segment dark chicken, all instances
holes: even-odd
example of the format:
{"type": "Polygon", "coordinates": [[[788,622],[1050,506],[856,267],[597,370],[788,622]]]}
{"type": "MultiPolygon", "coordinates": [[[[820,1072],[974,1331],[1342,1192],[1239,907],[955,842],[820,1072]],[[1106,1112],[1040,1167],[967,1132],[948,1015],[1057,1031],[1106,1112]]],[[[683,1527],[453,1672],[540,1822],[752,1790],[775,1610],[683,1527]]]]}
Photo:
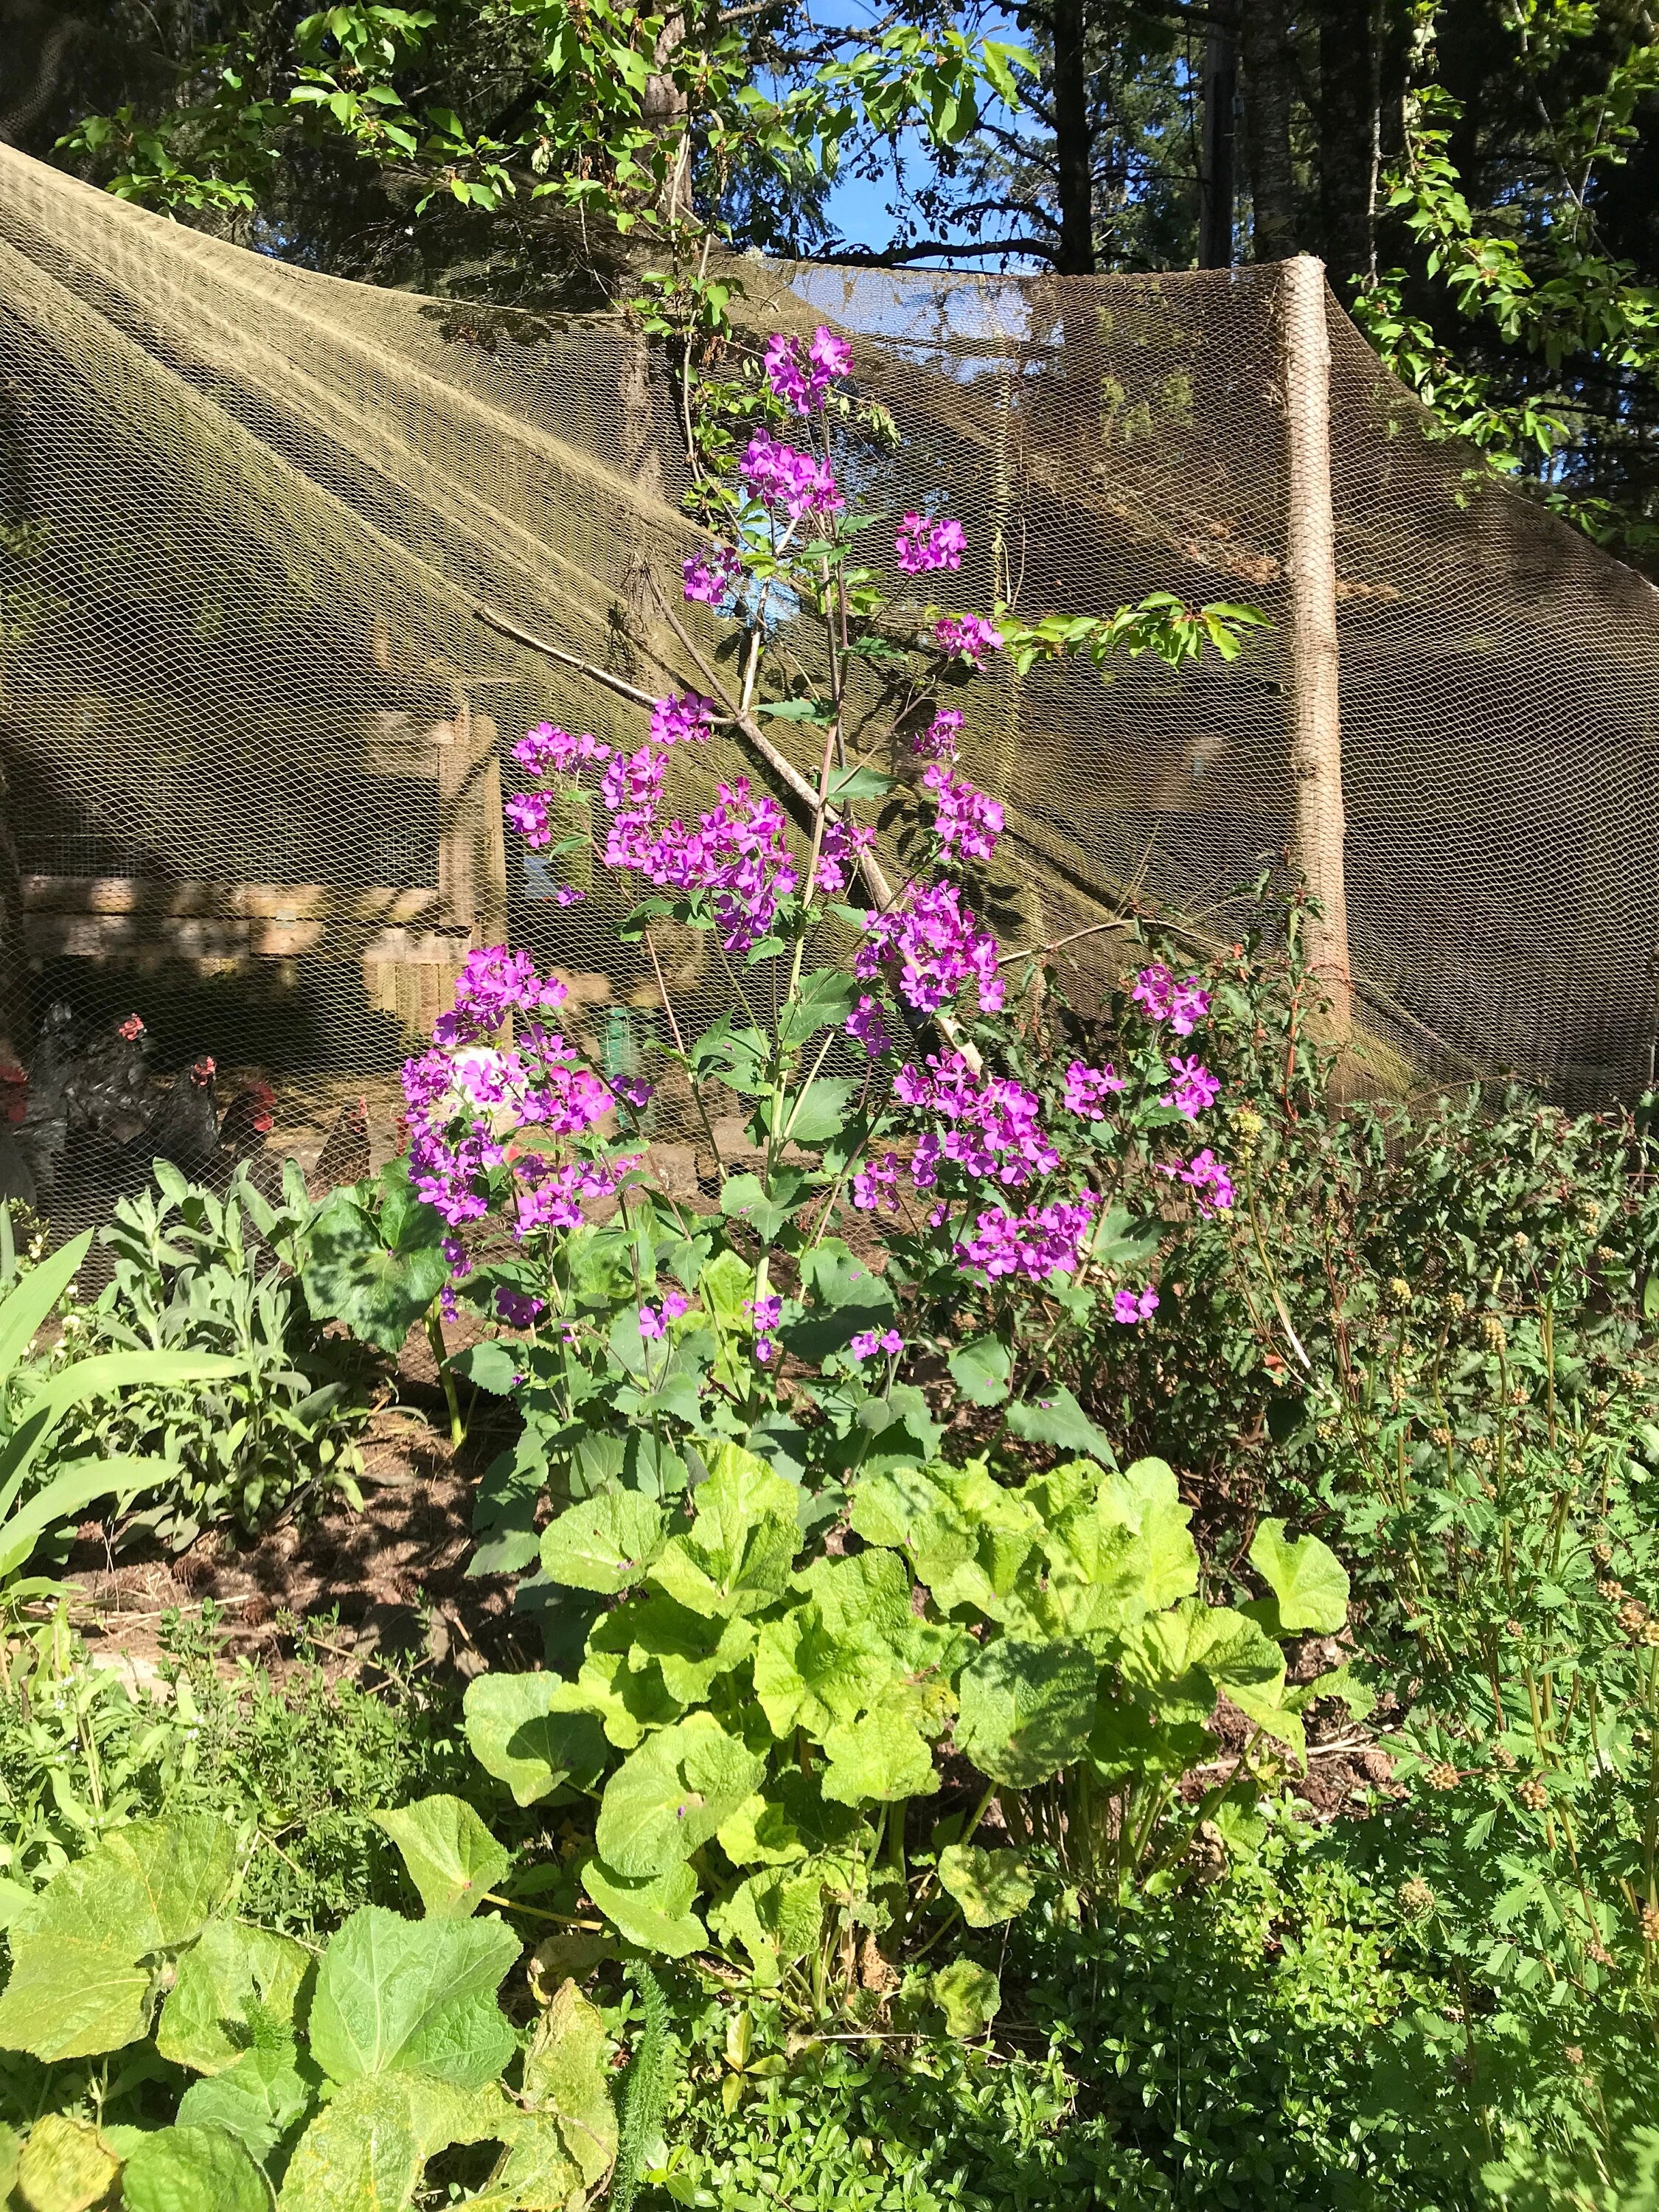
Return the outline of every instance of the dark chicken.
{"type": "Polygon", "coordinates": [[[216,1087],[216,1064],[210,1055],[198,1057],[176,1080],[150,1119],[131,1141],[130,1149],[143,1159],[165,1158],[193,1180],[201,1180],[212,1164],[219,1146],[219,1127],[216,1087]]]}
{"type": "Polygon", "coordinates": [[[307,1189],[314,1198],[331,1188],[363,1182],[373,1172],[366,1097],[360,1097],[342,1109],[307,1181],[307,1189]]]}
{"type": "Polygon", "coordinates": [[[234,1095],[220,1124],[218,1141],[221,1149],[236,1159],[246,1158],[261,1149],[274,1126],[275,1095],[270,1085],[254,1081],[234,1095]]]}

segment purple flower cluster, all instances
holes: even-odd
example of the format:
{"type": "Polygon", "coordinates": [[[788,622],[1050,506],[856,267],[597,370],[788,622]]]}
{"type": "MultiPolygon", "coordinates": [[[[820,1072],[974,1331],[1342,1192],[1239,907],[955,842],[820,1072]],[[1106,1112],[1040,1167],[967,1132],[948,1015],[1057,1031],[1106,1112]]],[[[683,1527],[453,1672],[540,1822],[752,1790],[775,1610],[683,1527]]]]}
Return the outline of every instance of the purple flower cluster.
{"type": "Polygon", "coordinates": [[[929,726],[912,738],[912,750],[916,757],[926,761],[953,763],[957,757],[960,734],[964,720],[963,711],[955,709],[939,709],[929,726]]]}
{"type": "Polygon", "coordinates": [[[519,1329],[530,1328],[546,1307],[543,1299],[506,1285],[500,1285],[495,1291],[495,1306],[498,1316],[507,1327],[519,1329]]]}
{"type": "Polygon", "coordinates": [[[508,797],[504,810],[507,823],[532,848],[544,848],[551,842],[548,797],[540,793],[520,793],[508,797]]]}
{"type": "Polygon", "coordinates": [[[767,338],[763,363],[768,385],[775,397],[800,413],[811,413],[821,408],[831,382],[851,374],[852,346],[820,325],[809,343],[779,332],[767,338]]]}
{"type": "Polygon", "coordinates": [[[510,954],[505,947],[491,947],[470,951],[457,980],[453,1006],[434,1024],[434,1042],[442,1047],[482,1043],[499,1030],[510,1013],[536,1018],[561,1006],[568,994],[566,986],[555,976],[539,977],[528,951],[510,954]]]}
{"type": "Polygon", "coordinates": [[[1114,1298],[1114,1319],[1120,1323],[1129,1327],[1151,1317],[1160,1304],[1157,1290],[1147,1285],[1138,1293],[1127,1289],[1117,1290],[1114,1298]]]}
{"type": "Polygon", "coordinates": [[[637,1314],[641,1337],[648,1340],[660,1340],[666,1333],[669,1324],[689,1310],[690,1300],[683,1292],[671,1291],[664,1297],[659,1308],[642,1303],[637,1314]]]}
{"type": "Polygon", "coordinates": [[[683,562],[684,597],[689,602],[717,605],[731,593],[740,580],[742,571],[738,557],[732,550],[720,546],[706,556],[698,552],[686,556],[683,562]]]}
{"type": "Polygon", "coordinates": [[[826,824],[814,878],[815,890],[830,896],[837,896],[847,889],[858,854],[874,846],[876,834],[874,829],[836,820],[826,824]]]}
{"type": "Polygon", "coordinates": [[[1235,1191],[1228,1168],[1206,1146],[1186,1164],[1163,1164],[1161,1172],[1192,1188],[1201,1212],[1212,1216],[1231,1209],[1235,1202],[1235,1191]]]}
{"type": "Polygon", "coordinates": [[[949,519],[931,522],[915,512],[904,514],[896,537],[895,550],[900,571],[909,575],[945,569],[959,570],[966,538],[960,521],[949,519]]]}
{"type": "Polygon", "coordinates": [[[1149,1020],[1160,1024],[1167,1022],[1176,1036],[1188,1036],[1209,1013],[1211,994],[1200,987],[1196,976],[1190,975],[1178,984],[1170,969],[1160,963],[1140,970],[1131,993],[1132,1001],[1140,1006],[1149,1020]]]}
{"type": "MultiPolygon", "coordinates": [[[[529,955],[490,948],[471,953],[457,984],[454,1006],[434,1024],[434,1046],[405,1062],[402,1074],[411,1179],[418,1196],[436,1208],[452,1231],[486,1216],[497,1181],[507,1171],[519,1238],[540,1227],[570,1228],[580,1224],[582,1199],[611,1194],[635,1160],[593,1158],[556,1164],[536,1146],[585,1134],[616,1106],[614,1096],[558,1033],[544,1026],[539,1016],[563,1001],[567,991],[556,978],[538,976],[529,955]],[[510,1012],[520,1019],[517,1042],[510,1050],[491,1042],[510,1012]]],[[[469,1265],[464,1244],[453,1236],[444,1245],[453,1275],[465,1274],[469,1265]]]]}
{"type": "Polygon", "coordinates": [[[1062,1102],[1068,1113],[1096,1122],[1105,1118],[1099,1103],[1103,1097],[1124,1091],[1126,1083],[1110,1062],[1102,1070],[1091,1069],[1079,1060],[1072,1060],[1066,1070],[1062,1102]]]}
{"type": "Polygon", "coordinates": [[[1174,1080],[1170,1090],[1161,1095],[1159,1103],[1173,1107],[1186,1118],[1194,1121],[1215,1101],[1222,1088],[1219,1079],[1195,1056],[1172,1055],[1169,1063],[1174,1080]]]}
{"type": "Polygon", "coordinates": [[[714,702],[693,692],[684,695],[672,694],[653,705],[649,732],[651,742],[665,749],[679,742],[705,743],[710,738],[715,711],[714,702]]]}
{"type": "Polygon", "coordinates": [[[611,748],[588,733],[574,736],[544,721],[528,731],[512,748],[514,760],[530,772],[542,777],[550,772],[574,773],[587,762],[603,762],[610,757],[611,748]]]}
{"type": "Polygon", "coordinates": [[[897,1330],[890,1328],[883,1332],[869,1329],[854,1334],[848,1345],[848,1351],[854,1358],[860,1362],[881,1353],[896,1358],[904,1349],[904,1340],[897,1330]]]}
{"type": "Polygon", "coordinates": [[[980,926],[955,885],[943,882],[931,886],[913,884],[902,904],[872,918],[854,959],[854,972],[863,982],[875,980],[885,964],[896,966],[899,994],[919,1012],[933,1012],[972,983],[976,985],[980,1006],[986,1012],[1001,1010],[1006,992],[999,971],[996,939],[980,926]]]}
{"type": "Polygon", "coordinates": [[[992,1208],[978,1214],[973,1235],[957,1241],[954,1248],[958,1261],[992,1279],[1015,1274],[1040,1284],[1055,1271],[1075,1273],[1093,1224],[1097,1200],[1086,1188],[1072,1201],[1056,1201],[1018,1215],[992,1208]]]}
{"type": "Polygon", "coordinates": [[[945,1125],[943,1134],[930,1129],[918,1138],[911,1165],[912,1179],[918,1189],[935,1185],[940,1161],[953,1163],[975,1177],[992,1177],[1005,1186],[1017,1187],[1059,1166],[1059,1156],[1041,1126],[1039,1098],[1010,1079],[975,1076],[960,1051],[929,1056],[926,1072],[908,1064],[900,1069],[894,1080],[894,1095],[906,1106],[945,1125]]]}
{"type": "Polygon", "coordinates": [[[718,805],[701,817],[697,830],[689,831],[677,818],[629,862],[660,889],[708,890],[716,925],[727,952],[747,951],[771,930],[780,902],[798,888],[798,868],[787,841],[785,816],[770,795],[753,796],[746,778],[718,786],[718,805]]]}
{"type": "Polygon", "coordinates": [[[868,994],[860,995],[857,1006],[844,1024],[845,1033],[860,1044],[870,1057],[876,1058],[893,1048],[893,1041],[887,1032],[878,1002],[868,994]]]}
{"type": "Polygon", "coordinates": [[[1004,641],[1002,634],[989,620],[975,615],[942,617],[933,624],[933,640],[939,651],[951,657],[962,659],[976,669],[982,668],[986,653],[1001,649],[1004,641]]]}
{"type": "Polygon", "coordinates": [[[826,515],[841,510],[846,505],[829,464],[758,433],[751,440],[739,465],[739,475],[755,496],[767,505],[785,513],[793,521],[809,514],[826,515]]]}
{"type": "Polygon", "coordinates": [[[947,767],[937,763],[927,768],[921,781],[936,801],[935,834],[945,850],[958,852],[964,859],[990,860],[1004,829],[1005,815],[1001,804],[951,774],[947,767]]]}
{"type": "Polygon", "coordinates": [[[860,1211],[895,1213],[899,1210],[896,1190],[899,1166],[897,1155],[890,1150],[878,1159],[870,1155],[852,1176],[848,1188],[852,1205],[860,1211]]]}

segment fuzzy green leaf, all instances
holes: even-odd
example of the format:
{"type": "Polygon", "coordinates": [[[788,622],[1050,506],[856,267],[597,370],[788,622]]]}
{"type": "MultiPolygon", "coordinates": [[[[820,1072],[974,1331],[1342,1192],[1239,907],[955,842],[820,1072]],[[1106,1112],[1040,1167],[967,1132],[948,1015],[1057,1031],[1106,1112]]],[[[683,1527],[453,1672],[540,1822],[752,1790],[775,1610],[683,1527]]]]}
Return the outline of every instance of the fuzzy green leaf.
{"type": "Polygon", "coordinates": [[[609,1595],[618,1593],[640,1580],[663,1546],[664,1525],[661,1510],[653,1501],[631,1491],[615,1490],[580,1501],[551,1521],[542,1537],[540,1551],[544,1571],[558,1583],[609,1595]]]}
{"type": "Polygon", "coordinates": [[[1000,2008],[1001,1992],[999,1979],[988,1968],[961,1957],[934,1973],[931,1979],[932,1996],[943,2012],[947,2033],[957,2038],[969,2038],[981,2033],[1000,2008]]]}
{"type": "Polygon", "coordinates": [[[588,1860],[582,1869],[582,1879],[589,1898],[627,1941],[642,1950],[675,1958],[687,1956],[705,1946],[707,1932],[691,1908],[698,1892],[697,1876],[689,1864],[678,1864],[659,1876],[631,1878],[617,1875],[596,1859],[588,1860]]]}
{"type": "Polygon", "coordinates": [[[671,1540],[651,1568],[651,1580],[688,1609],[706,1617],[757,1612],[771,1603],[786,1588],[799,1540],[796,1489],[757,1456],[726,1443],[713,1454],[709,1474],[695,1492],[696,1516],[690,1530],[671,1540]]]}
{"type": "Polygon", "coordinates": [[[546,1796],[574,1775],[583,1786],[590,1786],[605,1770],[609,1756],[603,1728],[578,1686],[550,1674],[484,1674],[469,1684],[463,1704],[468,1745],[486,1771],[508,1785],[517,1803],[525,1807],[546,1796]]]}
{"type": "Polygon", "coordinates": [[[381,1907],[368,1906],[355,1912],[332,1937],[321,1962],[309,2021],[311,2053],[334,2081],[348,2082],[367,2075],[392,2072],[420,2073],[464,2088],[478,2087],[498,2074],[514,2048],[514,2035],[496,2005],[494,1992],[520,1953],[518,1940],[499,1918],[410,1922],[381,1907]]]}
{"type": "Polygon", "coordinates": [[[216,2128],[183,2124],[167,2128],[146,2136],[130,2155],[122,2172],[122,2203],[127,2212],[269,2212],[270,2193],[264,2174],[241,2143],[216,2128]]]}
{"type": "Polygon", "coordinates": [[[174,1983],[163,2005],[155,2039],[161,2057],[204,2075],[216,2075],[237,2064],[249,2043],[247,2003],[252,1998],[279,2022],[292,2022],[301,1987],[312,1961],[303,1947],[282,1936],[237,1922],[210,1921],[198,1940],[179,1960],[174,1983]]]}
{"type": "Polygon", "coordinates": [[[523,2095],[526,2102],[554,2113],[566,2148],[580,2171],[583,2183],[592,2188],[614,2163],[617,2147],[617,2118],[609,2085],[609,2056],[604,2021],[597,2008],[580,1994],[574,1981],[567,1978],[537,2024],[523,2065],[523,2095]]]}
{"type": "Polygon", "coordinates": [[[956,1737],[959,1747],[986,1775],[999,1783],[1025,1790],[1048,1778],[1081,1755],[1092,1723],[1100,1662],[1085,1645],[1065,1641],[1038,1643],[1006,1637],[983,1648],[963,1671],[958,1687],[962,1708],[956,1737]]]}
{"type": "Polygon", "coordinates": [[[822,1781],[823,1796],[831,1801],[853,1807],[871,1802],[894,1802],[932,1792],[939,1787],[930,1746],[910,1719],[894,1711],[878,1708],[854,1723],[838,1723],[824,1733],[823,1746],[828,1761],[822,1781]]]}
{"type": "Polygon", "coordinates": [[[765,1765],[703,1711],[650,1736],[623,1763],[606,1784],[596,1827],[596,1844],[605,1865],[625,1876],[662,1875],[689,1858],[753,1792],[765,1765]]]}
{"type": "Polygon", "coordinates": [[[1017,1852],[1011,1850],[988,1850],[974,1845],[948,1845],[939,1856],[939,1883],[961,1907],[967,1925],[979,1929],[1009,1920],[1023,1911],[1034,1894],[1034,1887],[1017,1852]]]}
{"type": "Polygon", "coordinates": [[[1334,1553],[1314,1535],[1287,1542],[1284,1520],[1267,1517],[1259,1523],[1248,1555],[1273,1594],[1280,1626],[1289,1633],[1310,1631],[1328,1634],[1339,1631],[1346,1621],[1349,1595],[1348,1576],[1334,1553]]]}

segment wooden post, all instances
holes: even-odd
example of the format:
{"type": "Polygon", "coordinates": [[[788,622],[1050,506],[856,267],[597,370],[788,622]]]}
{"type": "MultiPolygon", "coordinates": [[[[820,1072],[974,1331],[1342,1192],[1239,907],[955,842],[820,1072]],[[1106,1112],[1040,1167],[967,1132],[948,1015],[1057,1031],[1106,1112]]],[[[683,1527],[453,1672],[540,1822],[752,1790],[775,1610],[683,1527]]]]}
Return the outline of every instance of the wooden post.
{"type": "Polygon", "coordinates": [[[1283,264],[1281,304],[1281,378],[1286,422],[1287,470],[1286,566],[1288,589],[1290,732],[1293,782],[1292,857],[1322,912],[1308,924],[1305,940],[1310,966],[1329,996],[1328,1030],[1339,1042],[1347,1039],[1352,1025],[1352,994],[1346,896],[1335,555],[1330,469],[1330,352],[1323,264],[1312,256],[1299,256],[1283,264]]]}

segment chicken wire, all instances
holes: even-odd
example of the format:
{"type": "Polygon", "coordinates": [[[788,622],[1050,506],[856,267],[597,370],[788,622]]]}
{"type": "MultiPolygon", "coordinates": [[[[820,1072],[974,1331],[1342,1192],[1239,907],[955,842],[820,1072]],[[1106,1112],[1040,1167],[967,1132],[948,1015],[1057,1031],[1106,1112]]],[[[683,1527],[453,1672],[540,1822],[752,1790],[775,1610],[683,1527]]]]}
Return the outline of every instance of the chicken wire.
{"type": "MultiPolygon", "coordinates": [[[[636,709],[478,619],[477,608],[655,690],[642,574],[673,580],[690,546],[675,390],[622,314],[512,313],[374,289],[311,272],[166,222],[0,146],[0,1041],[26,1062],[44,1007],[65,998],[88,1026],[140,1011],[162,1069],[208,1052],[277,1086],[279,1134],[320,1145],[340,1100],[372,1091],[390,1145],[393,1070],[472,943],[523,944],[570,978],[587,1042],[616,1071],[661,1018],[662,994],[640,947],[618,941],[628,886],[597,879],[581,905],[556,907],[545,869],[500,831],[507,745],[538,719],[636,739],[636,709]]],[[[1222,902],[1291,838],[1280,272],[1273,268],[1091,280],[859,271],[745,259],[738,312],[756,330],[828,321],[854,338],[859,382],[892,411],[904,441],[848,465],[878,507],[939,507],[967,526],[961,602],[1012,599],[1021,614],[1103,611],[1153,590],[1256,604],[1275,622],[1236,665],[1006,668],[969,694],[965,765],[1006,804],[1005,942],[1035,942],[1112,910],[1127,884],[1231,934],[1222,902]]],[[[1632,1093],[1651,1073],[1656,845],[1650,745],[1659,707],[1659,611],[1652,588],[1446,442],[1331,301],[1331,468],[1336,522],[1349,928],[1361,1021],[1426,1074],[1518,1073],[1578,1102],[1632,1093]]],[[[667,994],[689,1019],[720,1001],[704,939],[667,944],[667,994]]]]}

